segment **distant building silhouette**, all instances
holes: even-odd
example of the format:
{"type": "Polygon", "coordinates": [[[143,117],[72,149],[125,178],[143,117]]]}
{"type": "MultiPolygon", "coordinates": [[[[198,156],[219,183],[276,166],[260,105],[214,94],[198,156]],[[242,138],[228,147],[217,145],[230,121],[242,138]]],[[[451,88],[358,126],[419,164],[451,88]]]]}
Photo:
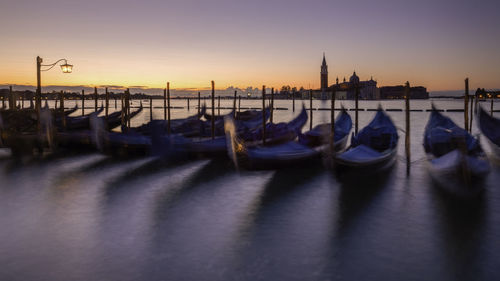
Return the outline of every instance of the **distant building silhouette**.
{"type": "Polygon", "coordinates": [[[320,76],[321,74],[321,84],[320,82],[321,88],[321,97],[322,99],[326,99],[326,93],[328,89],[328,67],[326,63],[325,54],[324,52],[323,55],[323,60],[322,62],[320,76]]]}

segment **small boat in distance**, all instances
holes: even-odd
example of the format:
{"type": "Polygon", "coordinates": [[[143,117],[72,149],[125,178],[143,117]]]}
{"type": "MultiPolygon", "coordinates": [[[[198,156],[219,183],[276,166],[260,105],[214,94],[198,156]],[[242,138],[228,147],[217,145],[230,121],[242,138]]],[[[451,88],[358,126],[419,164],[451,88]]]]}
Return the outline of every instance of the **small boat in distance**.
{"type": "Polygon", "coordinates": [[[500,119],[494,117],[489,115],[482,107],[479,107],[478,120],[479,126],[481,131],[488,141],[492,150],[494,156],[496,160],[500,160],[500,119]]]}
{"type": "Polygon", "coordinates": [[[383,109],[379,106],[378,110],[373,120],[356,135],[353,134],[350,147],[344,152],[332,155],[334,168],[338,173],[354,171],[357,175],[361,170],[365,174],[374,173],[391,167],[395,162],[397,154],[398,136],[397,129],[389,116],[385,113],[383,109]]]}
{"type": "Polygon", "coordinates": [[[459,127],[449,118],[443,115],[439,112],[434,107],[425,129],[424,138],[424,148],[427,155],[429,171],[432,178],[437,184],[441,188],[459,197],[466,197],[478,194],[482,189],[482,183],[485,177],[490,171],[490,166],[487,158],[480,145],[479,140],[463,129],[459,127]]]}

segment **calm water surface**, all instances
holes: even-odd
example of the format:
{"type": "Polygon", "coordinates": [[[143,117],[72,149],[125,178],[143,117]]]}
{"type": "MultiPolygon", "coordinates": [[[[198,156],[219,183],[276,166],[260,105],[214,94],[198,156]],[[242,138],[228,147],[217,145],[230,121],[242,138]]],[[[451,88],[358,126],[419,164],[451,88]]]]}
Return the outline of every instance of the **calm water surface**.
{"type": "MultiPolygon", "coordinates": [[[[181,163],[165,163],[152,158],[117,160],[98,154],[60,154],[42,158],[11,159],[7,150],[0,151],[0,280],[307,280],[500,280],[500,168],[496,164],[486,180],[486,190],[479,198],[465,202],[454,200],[433,186],[426,170],[422,145],[422,136],[429,112],[412,112],[411,142],[412,160],[411,174],[407,178],[404,157],[403,132],[400,139],[399,160],[392,170],[375,178],[358,177],[365,180],[356,182],[340,181],[319,163],[315,166],[298,167],[277,171],[237,172],[229,161],[200,160],[181,163]]],[[[461,101],[441,100],[435,103],[442,108],[462,108],[461,101]]],[[[275,111],[275,121],[287,121],[299,112],[275,111]]],[[[314,111],[314,124],[329,121],[329,111],[314,111]]],[[[398,127],[404,128],[404,112],[389,112],[398,127]]],[[[180,118],[197,112],[192,106],[190,111],[178,109],[172,111],[173,118],[180,118]]],[[[374,112],[360,112],[360,128],[372,119],[374,112]]],[[[149,111],[145,110],[132,124],[137,125],[149,121],[149,111]]],[[[384,101],[384,108],[402,108],[403,101],[384,101]]],[[[430,101],[414,101],[411,108],[430,108],[430,101]]],[[[463,125],[463,113],[445,113],[459,123],[463,125]]],[[[242,107],[260,107],[261,101],[244,101],[242,107]]],[[[378,103],[360,101],[360,107],[376,108],[378,103]]],[[[290,101],[275,101],[277,107],[289,107],[290,101]]],[[[163,118],[162,109],[155,109],[154,117],[163,118]]],[[[187,101],[175,100],[173,106],[185,106],[187,101]]],[[[329,103],[315,102],[314,107],[328,107],[329,103]]],[[[232,102],[223,100],[223,106],[231,107],[232,102]]],[[[163,101],[155,101],[155,106],[161,106],[163,101]]],[[[342,102],[349,108],[353,102],[342,102]]],[[[483,147],[490,151],[483,138],[483,147]]]]}

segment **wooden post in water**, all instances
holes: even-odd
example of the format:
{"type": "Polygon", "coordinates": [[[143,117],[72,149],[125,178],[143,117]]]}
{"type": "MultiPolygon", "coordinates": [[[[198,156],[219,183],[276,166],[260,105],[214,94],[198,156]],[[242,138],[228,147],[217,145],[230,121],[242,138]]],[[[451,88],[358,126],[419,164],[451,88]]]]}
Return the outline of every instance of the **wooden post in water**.
{"type": "Polygon", "coordinates": [[[337,85],[335,85],[332,90],[331,95],[331,117],[330,115],[331,123],[330,142],[330,152],[331,154],[335,152],[335,107],[336,95],[337,85]]]}
{"type": "Polygon", "coordinates": [[[270,111],[270,123],[273,123],[273,118],[274,102],[274,88],[271,89],[271,94],[270,111]]]}
{"type": "Polygon", "coordinates": [[[467,77],[465,80],[465,85],[464,104],[464,129],[467,131],[469,131],[468,124],[469,124],[468,119],[468,110],[469,92],[469,81],[467,77]]]}
{"type": "Polygon", "coordinates": [[[127,89],[127,104],[126,102],[127,109],[127,113],[126,111],[127,117],[127,127],[129,128],[131,127],[130,120],[131,120],[130,115],[130,106],[131,100],[130,102],[131,96],[129,89],[128,87],[127,89]]]}
{"type": "Polygon", "coordinates": [[[149,102],[150,102],[149,106],[150,114],[150,121],[154,120],[153,119],[153,101],[152,97],[150,97],[149,102]]]}
{"type": "Polygon", "coordinates": [[[470,117],[469,130],[471,133],[472,128],[473,120],[474,109],[473,111],[474,99],[474,95],[471,95],[470,106],[470,117]]]}
{"type": "Polygon", "coordinates": [[[60,112],[62,120],[62,125],[64,130],[66,127],[66,117],[64,113],[65,108],[64,101],[64,93],[62,90],[60,93],[60,112]]]}
{"type": "Polygon", "coordinates": [[[21,95],[21,109],[24,109],[24,95],[21,95]]]}
{"type": "Polygon", "coordinates": [[[120,93],[121,105],[121,128],[123,133],[123,129],[125,126],[125,114],[124,101],[124,97],[125,93],[120,93]]]}
{"type": "Polygon", "coordinates": [[[355,83],[355,135],[359,134],[358,133],[358,116],[359,98],[359,87],[358,83],[355,83]]]}
{"type": "Polygon", "coordinates": [[[107,86],[105,89],[105,115],[106,119],[108,118],[109,110],[109,94],[107,86]]]}
{"type": "Polygon", "coordinates": [[[167,131],[170,136],[171,132],[171,112],[170,95],[170,91],[169,82],[167,82],[167,131]]]}
{"type": "Polygon", "coordinates": [[[233,118],[236,119],[236,104],[237,92],[235,89],[234,93],[233,104],[233,118]]]}
{"type": "Polygon", "coordinates": [[[95,111],[97,111],[98,105],[98,96],[97,89],[95,86],[94,91],[95,107],[95,111]]]}
{"type": "Polygon", "coordinates": [[[12,89],[12,86],[9,86],[9,109],[11,110],[15,110],[15,102],[12,89]]]}
{"type": "Polygon", "coordinates": [[[81,99],[82,105],[82,116],[84,116],[85,112],[85,102],[84,104],[85,98],[84,93],[84,89],[82,89],[81,99]]]}
{"type": "Polygon", "coordinates": [[[198,114],[200,114],[200,109],[201,111],[200,105],[201,107],[201,101],[200,92],[198,92],[198,114]]]}
{"type": "Polygon", "coordinates": [[[295,92],[292,92],[292,111],[295,112],[295,92]]]}
{"type": "Polygon", "coordinates": [[[238,112],[241,112],[241,96],[239,96],[238,99],[238,112]]]}
{"type": "Polygon", "coordinates": [[[410,143],[410,86],[408,80],[405,85],[405,121],[406,125],[405,130],[405,149],[406,157],[407,171],[407,175],[409,175],[410,171],[411,158],[410,143]]]}
{"type": "Polygon", "coordinates": [[[313,105],[312,101],[313,101],[312,93],[312,89],[311,88],[309,92],[310,106],[310,114],[309,118],[310,122],[309,121],[310,125],[310,130],[312,130],[313,116],[313,105]]]}
{"type": "Polygon", "coordinates": [[[212,111],[211,126],[211,138],[214,139],[215,137],[215,95],[214,82],[212,79],[211,84],[212,89],[211,100],[212,111]]]}
{"type": "Polygon", "coordinates": [[[264,146],[266,142],[266,121],[265,104],[265,91],[266,93],[265,85],[263,85],[262,90],[262,127],[263,125],[262,132],[262,142],[264,146]]]}
{"type": "Polygon", "coordinates": [[[220,116],[220,102],[221,98],[222,97],[218,96],[218,116],[220,116]]]}
{"type": "Polygon", "coordinates": [[[189,112],[190,108],[190,99],[191,98],[187,97],[187,109],[189,112]]]}
{"type": "MultiPolygon", "coordinates": [[[[164,89],[164,120],[167,120],[167,91],[168,90],[164,89]]],[[[169,83],[166,84],[169,85],[169,83]]]]}
{"type": "Polygon", "coordinates": [[[494,117],[493,116],[493,110],[494,102],[493,104],[493,99],[492,97],[490,104],[490,116],[494,117]]]}

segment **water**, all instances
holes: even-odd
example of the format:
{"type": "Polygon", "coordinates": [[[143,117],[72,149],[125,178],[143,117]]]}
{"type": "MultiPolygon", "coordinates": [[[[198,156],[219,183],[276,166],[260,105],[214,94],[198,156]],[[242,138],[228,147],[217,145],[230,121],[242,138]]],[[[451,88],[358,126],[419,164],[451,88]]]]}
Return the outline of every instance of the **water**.
{"type": "MultiPolygon", "coordinates": [[[[412,112],[411,147],[413,161],[410,177],[406,175],[402,132],[399,150],[400,159],[389,173],[355,184],[338,181],[334,175],[320,164],[277,171],[236,171],[229,161],[200,160],[181,163],[162,163],[150,158],[117,160],[98,154],[53,155],[42,159],[11,159],[6,150],[0,153],[0,280],[310,280],[498,280],[500,273],[500,170],[497,164],[486,180],[485,191],[481,197],[464,203],[454,200],[433,186],[426,170],[422,145],[422,136],[429,112],[412,112]]],[[[440,108],[462,108],[460,100],[436,101],[440,108]]],[[[275,111],[275,121],[287,121],[299,112],[275,111]]],[[[314,111],[314,124],[329,120],[329,111],[314,111]]],[[[389,112],[398,127],[404,128],[404,112],[389,112]]],[[[196,112],[193,106],[190,111],[178,109],[172,110],[172,118],[181,118],[196,112]]],[[[375,112],[360,112],[360,128],[368,123],[375,112]]],[[[402,108],[403,101],[385,101],[381,104],[387,108],[402,108]]],[[[138,125],[150,119],[146,110],[131,123],[138,125]]],[[[430,108],[430,101],[412,101],[412,108],[430,108]]],[[[463,113],[445,113],[459,123],[463,124],[463,113]]],[[[242,101],[242,106],[259,107],[261,101],[242,101]]],[[[361,101],[360,107],[376,108],[377,103],[361,101]]],[[[275,101],[276,106],[287,107],[288,101],[275,101]]],[[[187,101],[175,100],[172,105],[185,106],[187,101]]],[[[329,103],[315,102],[314,107],[328,107],[329,103]]],[[[157,108],[154,115],[160,119],[164,112],[157,108]]],[[[232,101],[223,101],[223,106],[231,107],[232,101]]],[[[155,106],[162,106],[162,101],[155,101],[155,106]]],[[[345,105],[350,108],[353,102],[347,101],[345,105]]],[[[483,139],[484,149],[489,150],[483,139]]]]}

